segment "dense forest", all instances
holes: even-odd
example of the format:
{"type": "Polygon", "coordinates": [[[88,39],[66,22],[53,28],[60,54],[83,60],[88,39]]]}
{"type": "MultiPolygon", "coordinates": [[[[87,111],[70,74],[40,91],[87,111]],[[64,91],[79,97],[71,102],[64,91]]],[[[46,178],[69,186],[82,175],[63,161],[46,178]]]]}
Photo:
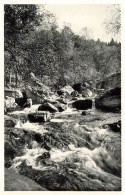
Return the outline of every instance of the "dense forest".
{"type": "MultiPolygon", "coordinates": [[[[121,65],[121,56],[120,58],[121,50],[121,44],[117,42],[112,38],[110,42],[106,43],[99,40],[96,41],[87,37],[89,37],[89,30],[84,33],[80,36],[75,34],[72,30],[69,24],[65,24],[61,31],[58,26],[56,21],[56,17],[42,6],[34,5],[5,5],[5,14],[4,19],[5,27],[4,31],[5,35],[4,45],[5,43],[5,85],[6,85],[10,73],[16,75],[16,87],[19,87],[20,79],[25,82],[29,73],[32,72],[41,79],[41,81],[49,86],[54,86],[58,88],[68,84],[72,85],[75,83],[84,81],[96,83],[98,80],[102,80],[114,73],[119,73],[121,65]]],[[[84,27],[84,21],[83,24],[84,27]]]]}

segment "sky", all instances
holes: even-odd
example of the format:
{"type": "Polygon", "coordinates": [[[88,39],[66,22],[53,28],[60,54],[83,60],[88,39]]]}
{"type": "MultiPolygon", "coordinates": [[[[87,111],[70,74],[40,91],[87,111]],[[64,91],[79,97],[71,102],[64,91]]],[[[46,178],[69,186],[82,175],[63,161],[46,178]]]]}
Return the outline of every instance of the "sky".
{"type": "Polygon", "coordinates": [[[114,39],[119,41],[120,39],[109,34],[106,34],[104,26],[104,21],[106,20],[107,16],[107,12],[106,12],[108,4],[65,4],[67,5],[61,4],[63,5],[57,4],[49,4],[45,6],[47,10],[48,10],[53,13],[56,17],[57,19],[57,23],[59,27],[59,28],[63,28],[64,24],[65,23],[63,22],[68,23],[71,25],[71,29],[77,34],[80,34],[82,28],[86,27],[91,31],[91,35],[94,40],[97,40],[98,38],[102,41],[108,42],[113,37],[114,39]]]}

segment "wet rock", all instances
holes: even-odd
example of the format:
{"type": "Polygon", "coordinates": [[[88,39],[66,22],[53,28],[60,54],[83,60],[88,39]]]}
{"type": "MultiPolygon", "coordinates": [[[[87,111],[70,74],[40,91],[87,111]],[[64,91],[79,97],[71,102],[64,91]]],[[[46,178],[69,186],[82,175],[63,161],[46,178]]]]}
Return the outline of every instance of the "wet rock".
{"type": "Polygon", "coordinates": [[[82,93],[82,91],[91,86],[86,82],[82,82],[84,83],[75,83],[72,87],[72,88],[80,93],[82,93]]]}
{"type": "Polygon", "coordinates": [[[121,110],[121,89],[122,88],[118,87],[113,89],[107,91],[107,92],[100,96],[95,99],[95,106],[98,110],[99,109],[109,112],[116,112],[121,110]]]}
{"type": "Polygon", "coordinates": [[[15,114],[17,113],[9,113],[7,114],[15,119],[16,119],[20,120],[22,123],[26,123],[28,119],[27,118],[27,114],[24,112],[18,112],[20,113],[15,114]]]}
{"type": "Polygon", "coordinates": [[[82,115],[86,116],[87,115],[94,115],[94,113],[90,111],[86,110],[85,109],[82,113],[82,115]]]}
{"type": "Polygon", "coordinates": [[[16,103],[15,102],[15,98],[13,97],[6,96],[4,100],[4,109],[8,112],[9,109],[13,109],[17,107],[16,103]]]}
{"type": "Polygon", "coordinates": [[[58,112],[58,109],[53,105],[49,103],[44,103],[46,104],[41,104],[43,105],[39,106],[38,111],[49,111],[51,113],[58,112]]]}
{"type": "Polygon", "coordinates": [[[43,142],[41,146],[43,148],[49,151],[51,150],[51,145],[47,142],[43,142]]]}
{"type": "Polygon", "coordinates": [[[27,99],[32,99],[33,104],[41,103],[44,99],[45,98],[48,96],[51,91],[50,91],[49,87],[45,86],[33,73],[30,73],[27,78],[27,83],[25,91],[26,89],[26,95],[27,99]]]}
{"type": "Polygon", "coordinates": [[[78,100],[72,103],[72,107],[77,109],[78,110],[85,110],[93,108],[92,107],[92,100],[87,99],[85,100],[78,100]]]}
{"type": "Polygon", "coordinates": [[[67,108],[67,106],[65,104],[58,101],[51,101],[50,103],[55,106],[58,110],[60,112],[62,112],[66,110],[67,108]]]}
{"type": "Polygon", "coordinates": [[[82,97],[91,97],[93,94],[91,90],[87,89],[83,90],[82,91],[82,97]]]}
{"type": "Polygon", "coordinates": [[[78,95],[78,91],[73,91],[71,94],[72,98],[76,98],[78,95]]]}
{"type": "Polygon", "coordinates": [[[6,168],[5,169],[5,191],[46,191],[48,190],[44,188],[39,185],[32,180],[24,176],[20,175],[16,173],[12,170],[10,170],[6,168]]]}
{"type": "MultiPolygon", "coordinates": [[[[40,122],[38,123],[42,122],[46,122],[48,119],[50,115],[49,116],[49,112],[45,111],[37,111],[39,112],[35,112],[28,114],[28,118],[30,122],[34,122],[35,123],[40,122]]],[[[41,110],[41,106],[37,109],[40,110],[41,110]]],[[[43,110],[45,107],[42,107],[43,110]]]]}
{"type": "Polygon", "coordinates": [[[121,132],[121,121],[118,121],[118,122],[107,124],[102,125],[100,128],[108,129],[113,131],[116,132],[121,132]]]}
{"type": "Polygon", "coordinates": [[[16,121],[11,117],[6,115],[4,117],[4,126],[7,127],[14,127],[16,125],[16,121]]]}
{"type": "Polygon", "coordinates": [[[23,96],[21,91],[20,90],[10,89],[5,89],[4,92],[4,96],[6,96],[14,98],[21,98],[23,96]]]}
{"type": "Polygon", "coordinates": [[[43,159],[50,158],[50,153],[49,152],[45,152],[40,156],[39,155],[38,159],[43,159]]]}
{"type": "Polygon", "coordinates": [[[41,162],[46,166],[52,166],[54,163],[49,159],[45,159],[41,162]]]}
{"type": "Polygon", "coordinates": [[[70,95],[74,90],[70,85],[66,85],[68,86],[65,86],[59,90],[57,92],[58,95],[63,95],[65,93],[70,95]]]}
{"type": "Polygon", "coordinates": [[[38,165],[40,163],[41,164],[45,163],[45,160],[50,159],[50,153],[48,152],[44,152],[44,153],[36,158],[36,165],[38,165]]]}
{"type": "Polygon", "coordinates": [[[59,90],[58,89],[57,94],[60,96],[64,94],[64,92],[60,90],[59,90]]]}
{"type": "Polygon", "coordinates": [[[17,152],[15,148],[12,146],[11,142],[7,141],[5,141],[4,148],[5,148],[4,153],[5,151],[5,157],[10,157],[12,160],[14,158],[17,152]]]}
{"type": "Polygon", "coordinates": [[[38,141],[36,142],[41,143],[43,140],[41,134],[36,133],[34,136],[35,141],[38,141]]]}
{"type": "Polygon", "coordinates": [[[15,101],[18,105],[18,106],[22,107],[26,104],[27,100],[26,92],[24,91],[22,91],[22,97],[19,97],[15,99],[15,101]]]}

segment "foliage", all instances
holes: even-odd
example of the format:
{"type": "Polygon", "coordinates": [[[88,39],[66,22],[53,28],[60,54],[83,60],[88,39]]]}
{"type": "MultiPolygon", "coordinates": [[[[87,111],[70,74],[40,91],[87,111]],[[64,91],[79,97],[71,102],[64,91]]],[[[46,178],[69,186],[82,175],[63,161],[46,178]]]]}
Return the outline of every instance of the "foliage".
{"type": "Polygon", "coordinates": [[[50,13],[42,7],[39,12],[39,6],[33,5],[5,5],[5,76],[11,72],[22,76],[23,80],[26,81],[28,74],[32,72],[41,79],[42,82],[48,82],[48,85],[57,87],[58,88],[67,84],[73,85],[75,82],[91,81],[96,84],[96,80],[104,79],[110,74],[120,72],[121,54],[121,47],[120,43],[115,42],[113,38],[109,43],[101,42],[99,39],[95,41],[82,35],[82,36],[74,34],[69,25],[64,25],[63,29],[60,32],[56,23],[56,19],[54,15],[50,13]]]}

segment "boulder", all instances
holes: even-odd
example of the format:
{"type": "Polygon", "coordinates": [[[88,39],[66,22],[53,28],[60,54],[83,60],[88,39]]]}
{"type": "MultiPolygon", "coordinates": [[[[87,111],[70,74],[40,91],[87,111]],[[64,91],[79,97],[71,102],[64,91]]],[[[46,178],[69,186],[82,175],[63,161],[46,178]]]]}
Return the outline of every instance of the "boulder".
{"type": "Polygon", "coordinates": [[[49,112],[45,111],[37,111],[39,112],[35,112],[28,114],[28,118],[30,122],[36,123],[41,122],[46,122],[50,115],[49,116],[49,112]]]}
{"type": "Polygon", "coordinates": [[[18,106],[22,107],[26,104],[27,100],[26,93],[25,91],[22,91],[22,95],[23,95],[21,98],[19,97],[15,99],[15,101],[18,105],[18,106]]]}
{"type": "Polygon", "coordinates": [[[4,126],[7,127],[14,127],[16,125],[16,121],[11,117],[6,115],[4,117],[4,126]]]}
{"type": "Polygon", "coordinates": [[[82,97],[91,97],[93,95],[92,91],[88,89],[84,89],[82,92],[82,97]]]}
{"type": "Polygon", "coordinates": [[[39,185],[32,180],[22,175],[17,174],[17,173],[12,170],[5,168],[5,191],[46,191],[48,190],[44,188],[39,185]]]}
{"type": "Polygon", "coordinates": [[[82,91],[91,86],[86,82],[82,82],[84,83],[75,83],[72,87],[72,88],[80,93],[82,93],[82,91]]]}
{"type": "Polygon", "coordinates": [[[44,153],[36,158],[36,164],[37,166],[40,162],[40,164],[44,164],[44,160],[49,159],[50,159],[50,153],[48,152],[44,152],[44,153]]]}
{"type": "Polygon", "coordinates": [[[95,99],[95,107],[98,109],[105,110],[103,111],[113,112],[120,111],[121,107],[121,89],[122,88],[119,87],[106,91],[106,93],[104,93],[104,94],[100,96],[95,99]]]}
{"type": "Polygon", "coordinates": [[[83,116],[90,115],[94,115],[94,113],[90,111],[86,110],[85,109],[82,113],[83,116]]]}
{"type": "Polygon", "coordinates": [[[52,100],[54,101],[48,100],[48,102],[55,106],[58,110],[60,112],[62,112],[66,110],[67,108],[66,104],[62,103],[58,101],[56,101],[52,100]]]}
{"type": "Polygon", "coordinates": [[[33,104],[42,103],[42,102],[44,99],[45,98],[50,94],[48,93],[51,93],[50,89],[46,86],[37,78],[35,76],[33,73],[30,73],[28,76],[27,80],[27,84],[25,89],[26,91],[26,95],[27,99],[32,99],[33,104]]]}
{"type": "Polygon", "coordinates": [[[15,153],[16,155],[16,149],[12,146],[11,142],[7,141],[5,141],[4,148],[5,148],[4,153],[5,151],[5,157],[8,156],[10,156],[13,160],[15,153]]]}
{"type": "Polygon", "coordinates": [[[68,86],[65,86],[59,90],[57,92],[58,95],[63,95],[63,93],[69,94],[70,95],[74,90],[70,85],[66,85],[68,86]]]}
{"type": "Polygon", "coordinates": [[[45,103],[41,105],[40,105],[38,109],[38,111],[49,111],[51,113],[58,112],[59,111],[58,108],[57,108],[53,105],[50,103],[45,103]]]}
{"type": "Polygon", "coordinates": [[[121,130],[121,121],[118,121],[113,123],[107,124],[103,124],[100,128],[108,129],[115,132],[119,132],[120,134],[121,130]]]}
{"type": "Polygon", "coordinates": [[[5,98],[6,96],[11,97],[15,99],[16,98],[22,98],[23,97],[22,92],[18,89],[6,89],[5,88],[4,93],[5,98]]]}
{"type": "Polygon", "coordinates": [[[92,100],[88,99],[84,100],[79,100],[75,101],[72,103],[72,107],[77,109],[78,110],[85,110],[93,108],[92,107],[92,100]]]}
{"type": "Polygon", "coordinates": [[[28,84],[33,87],[37,87],[35,88],[40,89],[41,92],[44,92],[49,93],[50,91],[49,87],[45,86],[40,80],[41,79],[39,79],[34,75],[35,74],[31,72],[28,76],[27,79],[28,84]]]}
{"type": "Polygon", "coordinates": [[[22,123],[26,123],[27,121],[27,113],[26,113],[22,111],[23,112],[19,111],[21,112],[15,113],[12,112],[11,114],[11,112],[7,114],[13,118],[18,120],[19,122],[19,119],[22,123]]]}
{"type": "Polygon", "coordinates": [[[76,91],[74,90],[71,94],[72,98],[76,98],[78,95],[78,91],[76,91]]]}

